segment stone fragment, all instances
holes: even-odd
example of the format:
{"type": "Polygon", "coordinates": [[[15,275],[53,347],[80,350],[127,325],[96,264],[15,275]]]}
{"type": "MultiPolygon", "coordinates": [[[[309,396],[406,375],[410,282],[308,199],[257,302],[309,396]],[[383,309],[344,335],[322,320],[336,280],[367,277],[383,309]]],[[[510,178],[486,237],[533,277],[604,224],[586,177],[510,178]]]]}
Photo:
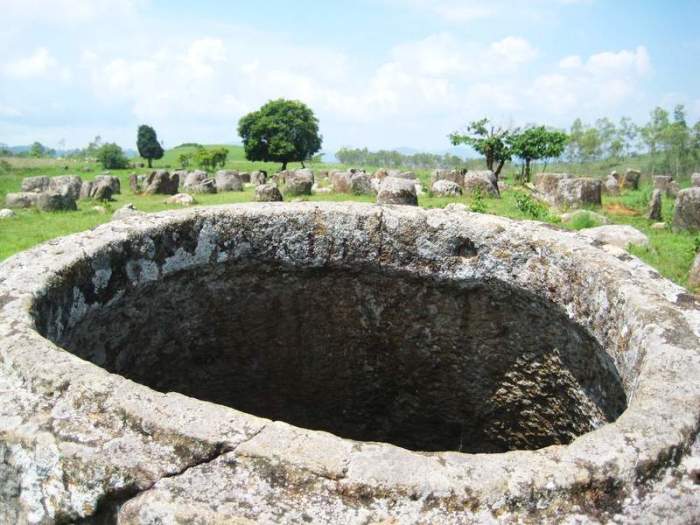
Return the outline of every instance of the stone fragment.
{"type": "Polygon", "coordinates": [[[51,177],[49,180],[49,186],[47,191],[57,193],[68,195],[72,201],[79,200],[82,184],[82,180],[79,176],[73,175],[66,175],[62,176],[51,177]]]}
{"type": "Polygon", "coordinates": [[[137,210],[132,203],[128,203],[114,212],[112,216],[112,220],[119,220],[134,216],[141,216],[146,214],[143,211],[137,210]]]}
{"type": "Polygon", "coordinates": [[[75,199],[68,193],[61,193],[54,191],[49,191],[37,194],[36,205],[37,209],[47,212],[60,211],[72,211],[77,210],[75,199]]]}
{"type": "Polygon", "coordinates": [[[451,169],[453,170],[441,169],[437,169],[432,172],[431,177],[431,187],[433,187],[437,181],[444,180],[452,182],[456,184],[461,187],[464,185],[464,174],[461,170],[451,169]]]}
{"type": "Polygon", "coordinates": [[[258,171],[253,171],[250,175],[250,183],[257,187],[257,186],[261,185],[266,184],[267,180],[267,172],[260,170],[256,170],[258,171]]]}
{"type": "Polygon", "coordinates": [[[601,202],[602,185],[600,179],[590,178],[566,178],[559,181],[556,190],[553,195],[550,195],[548,201],[555,206],[562,207],[576,208],[589,205],[600,206],[601,202]]]}
{"type": "Polygon", "coordinates": [[[655,221],[662,221],[662,189],[655,189],[652,193],[648,208],[647,219],[655,221]]]}
{"type": "Polygon", "coordinates": [[[16,214],[12,209],[4,208],[5,209],[0,209],[0,219],[7,219],[12,218],[16,216],[16,214]]]}
{"type": "Polygon", "coordinates": [[[464,175],[463,182],[464,193],[471,194],[477,191],[483,195],[497,198],[500,197],[496,177],[491,171],[485,170],[477,170],[473,171],[469,171],[464,175]]]}
{"type": "Polygon", "coordinates": [[[285,177],[285,181],[286,185],[285,189],[285,193],[294,196],[307,195],[311,195],[311,192],[314,181],[313,173],[308,169],[303,169],[290,172],[288,172],[285,177]]]}
{"type": "Polygon", "coordinates": [[[641,176],[641,172],[637,170],[631,169],[627,169],[624,174],[621,178],[620,183],[622,189],[636,190],[639,188],[639,184],[641,176]]]}
{"type": "Polygon", "coordinates": [[[439,179],[433,182],[431,190],[434,195],[444,197],[452,197],[461,196],[463,191],[461,186],[457,183],[453,181],[446,179],[439,179]]]}
{"type": "Polygon", "coordinates": [[[176,173],[171,174],[167,171],[163,170],[154,170],[145,179],[142,186],[144,194],[168,194],[172,195],[178,193],[179,177],[176,173]]]}
{"type": "Polygon", "coordinates": [[[107,174],[103,174],[95,177],[94,182],[99,183],[104,182],[108,184],[111,190],[111,195],[116,195],[121,194],[121,186],[120,179],[116,176],[111,175],[107,174]]]}
{"type": "Polygon", "coordinates": [[[5,199],[5,203],[8,208],[29,208],[35,206],[38,198],[39,193],[31,192],[20,192],[16,193],[7,193],[5,199]]]}
{"type": "Polygon", "coordinates": [[[186,193],[179,193],[167,198],[164,202],[167,204],[176,204],[180,205],[187,206],[191,205],[195,203],[195,199],[190,195],[186,193]]]}
{"type": "Polygon", "coordinates": [[[597,227],[579,230],[579,233],[598,243],[610,244],[622,249],[627,249],[630,245],[638,247],[649,247],[649,240],[647,236],[632,226],[626,225],[606,225],[597,227]]]}
{"type": "Polygon", "coordinates": [[[215,184],[216,192],[239,191],[243,191],[243,181],[238,172],[233,171],[219,170],[215,175],[215,184]]]}
{"type": "Polygon", "coordinates": [[[33,176],[31,177],[26,177],[22,179],[21,188],[21,192],[33,192],[38,193],[46,191],[49,189],[50,179],[46,176],[33,176]]]}
{"type": "MultiPolygon", "coordinates": [[[[688,284],[689,288],[694,289],[700,288],[700,252],[698,252],[695,257],[690,269],[688,279],[688,284]]],[[[697,479],[696,483],[700,483],[700,464],[698,464],[697,467],[696,477],[697,479]]]]}
{"type": "Polygon", "coordinates": [[[691,176],[691,186],[694,187],[700,187],[700,173],[693,173],[691,176]]]}

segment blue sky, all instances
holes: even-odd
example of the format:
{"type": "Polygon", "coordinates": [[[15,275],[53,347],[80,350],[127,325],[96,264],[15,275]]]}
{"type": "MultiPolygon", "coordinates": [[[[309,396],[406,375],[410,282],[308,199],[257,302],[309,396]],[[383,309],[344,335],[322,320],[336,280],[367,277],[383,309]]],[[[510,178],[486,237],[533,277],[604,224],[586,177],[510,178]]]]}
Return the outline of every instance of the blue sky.
{"type": "Polygon", "coordinates": [[[625,115],[642,122],[655,105],[685,104],[692,122],[700,118],[700,3],[691,1],[561,0],[502,1],[436,0],[277,1],[47,0],[0,0],[0,142],[14,145],[40,141],[50,146],[82,147],[97,135],[133,149],[138,124],[152,124],[167,147],[184,142],[235,143],[237,119],[273,97],[297,98],[312,106],[319,119],[326,151],[344,146],[438,150],[448,147],[447,134],[484,115],[506,126],[537,122],[565,128],[578,116],[590,122],[603,115],[616,119],[625,115]]]}

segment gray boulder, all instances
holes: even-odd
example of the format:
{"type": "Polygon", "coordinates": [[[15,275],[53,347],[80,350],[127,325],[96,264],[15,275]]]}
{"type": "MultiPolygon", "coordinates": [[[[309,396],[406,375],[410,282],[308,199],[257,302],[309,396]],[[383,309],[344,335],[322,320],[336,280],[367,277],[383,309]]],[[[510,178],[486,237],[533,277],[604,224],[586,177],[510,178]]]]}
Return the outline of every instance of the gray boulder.
{"type": "Polygon", "coordinates": [[[452,182],[462,187],[464,183],[464,172],[458,170],[437,169],[432,172],[431,177],[431,187],[433,187],[437,181],[444,180],[452,182]]]}
{"type": "Polygon", "coordinates": [[[495,176],[491,171],[485,170],[477,170],[468,172],[464,174],[463,185],[464,192],[468,194],[479,192],[485,196],[500,197],[500,193],[498,187],[498,182],[495,176]]]}
{"type": "Polygon", "coordinates": [[[450,197],[461,196],[463,192],[462,187],[458,183],[451,180],[443,179],[438,179],[433,182],[431,187],[432,193],[437,196],[446,197],[450,197]]]}
{"type": "Polygon", "coordinates": [[[139,174],[133,173],[129,175],[129,187],[131,191],[133,194],[137,194],[141,192],[141,182],[138,175],[139,174]]]}
{"type": "Polygon", "coordinates": [[[414,181],[417,180],[417,175],[413,172],[408,171],[406,172],[390,172],[390,176],[397,178],[405,179],[414,181]]]}
{"type": "Polygon", "coordinates": [[[700,187],[700,173],[693,173],[691,176],[691,186],[696,187],[700,187]]]}
{"type": "Polygon", "coordinates": [[[20,192],[16,193],[7,193],[5,199],[5,203],[8,208],[30,208],[35,206],[38,198],[39,193],[31,192],[20,192]]]}
{"type": "Polygon", "coordinates": [[[662,221],[662,189],[655,189],[652,194],[649,205],[647,216],[648,219],[654,221],[662,221]]]}
{"type": "Polygon", "coordinates": [[[36,202],[37,209],[47,212],[58,211],[72,211],[77,210],[75,199],[73,198],[71,194],[54,191],[46,191],[48,192],[39,193],[36,202]]]}
{"type": "Polygon", "coordinates": [[[259,202],[279,202],[283,201],[283,197],[281,193],[275,184],[271,183],[268,183],[257,186],[255,190],[255,200],[259,202]]]}
{"type": "Polygon", "coordinates": [[[418,206],[416,190],[414,181],[406,178],[392,177],[388,176],[383,179],[377,194],[377,204],[388,204],[409,205],[418,206]]]}
{"type": "Polygon", "coordinates": [[[82,185],[82,180],[79,176],[73,175],[67,175],[65,176],[61,176],[51,177],[49,180],[49,186],[48,191],[58,193],[66,194],[74,201],[80,198],[80,194],[82,185]]]}
{"type": "Polygon", "coordinates": [[[12,218],[16,216],[16,214],[13,210],[5,208],[6,209],[0,209],[0,219],[7,219],[12,218]]]}
{"type": "Polygon", "coordinates": [[[176,204],[184,206],[188,206],[195,203],[195,199],[190,195],[186,193],[179,193],[167,198],[164,202],[167,204],[176,204]]]}
{"type": "Polygon", "coordinates": [[[81,185],[81,188],[79,196],[80,199],[86,199],[91,198],[92,188],[93,190],[94,182],[92,181],[83,181],[81,185]]]}
{"type": "Polygon", "coordinates": [[[621,179],[620,184],[622,189],[629,189],[634,190],[638,189],[641,176],[640,171],[631,169],[627,169],[621,179]]]}
{"type": "Polygon", "coordinates": [[[32,177],[26,177],[22,180],[21,185],[21,192],[34,192],[36,193],[43,192],[49,189],[50,179],[46,176],[36,176],[32,177]]]}
{"type": "Polygon", "coordinates": [[[700,252],[695,257],[690,269],[688,277],[688,286],[691,290],[700,289],[700,252]]]}
{"type": "Polygon", "coordinates": [[[251,181],[251,174],[248,172],[241,172],[238,174],[243,184],[244,183],[250,183],[251,181]]]}
{"type": "Polygon", "coordinates": [[[208,178],[206,171],[196,170],[191,172],[187,173],[183,182],[183,187],[186,189],[199,184],[208,178]]]}
{"type": "Polygon", "coordinates": [[[207,178],[202,180],[197,183],[186,186],[187,191],[191,193],[200,194],[212,194],[217,193],[217,188],[215,180],[211,178],[207,178]]]}
{"type": "Polygon", "coordinates": [[[311,195],[314,180],[313,173],[307,169],[303,169],[290,172],[286,175],[286,184],[285,193],[291,195],[297,196],[298,195],[311,195]]]}
{"type": "MultiPolygon", "coordinates": [[[[604,180],[602,184],[602,188],[601,188],[603,192],[609,195],[615,196],[620,194],[620,190],[619,179],[611,174],[604,180]]],[[[616,174],[618,172],[612,172],[616,174]]]]}
{"type": "Polygon", "coordinates": [[[90,197],[94,200],[104,201],[108,201],[112,199],[113,191],[113,185],[110,180],[103,179],[95,182],[92,186],[90,193],[90,197]]]}
{"type": "Polygon", "coordinates": [[[653,177],[653,185],[654,189],[658,189],[667,194],[668,196],[668,189],[673,180],[673,177],[669,175],[658,175],[653,177]]]}
{"type": "Polygon", "coordinates": [[[577,208],[588,205],[601,206],[601,200],[602,184],[600,179],[588,178],[567,178],[559,180],[556,191],[550,202],[556,206],[562,207],[577,208]]]}
{"type": "Polygon", "coordinates": [[[179,177],[177,173],[170,174],[168,171],[162,170],[157,170],[150,173],[145,179],[143,185],[143,193],[148,194],[166,194],[173,195],[178,193],[179,177]]]}
{"type": "Polygon", "coordinates": [[[121,194],[121,187],[120,180],[117,176],[102,174],[104,175],[99,175],[95,177],[94,181],[97,183],[104,182],[108,184],[111,190],[111,195],[121,194]]]}
{"type": "Polygon", "coordinates": [[[700,230],[700,187],[692,187],[679,191],[675,203],[675,208],[673,220],[673,226],[674,230],[700,230]]]}
{"type": "Polygon", "coordinates": [[[542,172],[533,176],[533,183],[536,189],[547,196],[551,196],[555,194],[557,190],[560,181],[566,179],[570,179],[574,177],[570,174],[566,173],[559,173],[542,172]]]}
{"type": "Polygon", "coordinates": [[[602,226],[580,230],[581,234],[598,243],[609,244],[626,250],[630,245],[644,247],[649,246],[649,240],[647,236],[632,226],[626,225],[606,225],[602,226]]]}
{"type": "Polygon", "coordinates": [[[217,192],[238,191],[243,191],[243,181],[237,171],[233,171],[219,170],[215,175],[215,186],[217,192]]]}
{"type": "Polygon", "coordinates": [[[362,195],[374,193],[370,178],[366,173],[362,172],[352,174],[350,178],[350,192],[355,195],[362,195]]]}
{"type": "Polygon", "coordinates": [[[265,184],[267,181],[267,172],[260,170],[254,171],[250,174],[250,183],[257,187],[257,186],[265,184]]]}
{"type": "Polygon", "coordinates": [[[332,188],[335,193],[350,193],[351,183],[351,173],[347,172],[333,171],[330,176],[330,180],[332,188]]]}

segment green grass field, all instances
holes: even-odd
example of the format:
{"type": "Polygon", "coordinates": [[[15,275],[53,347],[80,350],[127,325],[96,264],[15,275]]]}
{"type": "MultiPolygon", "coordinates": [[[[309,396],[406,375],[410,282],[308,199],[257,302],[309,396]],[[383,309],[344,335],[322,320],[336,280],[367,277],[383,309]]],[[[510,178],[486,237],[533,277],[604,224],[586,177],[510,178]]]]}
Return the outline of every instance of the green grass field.
{"type": "MultiPolygon", "coordinates": [[[[131,194],[127,180],[130,173],[146,173],[147,167],[123,170],[113,170],[112,174],[119,176],[122,183],[122,195],[116,195],[112,203],[100,203],[83,200],[78,202],[78,211],[46,213],[35,210],[16,210],[17,217],[0,221],[0,261],[17,252],[53,238],[89,229],[110,220],[112,212],[127,203],[133,203],[139,210],[150,212],[179,208],[164,203],[166,196],[159,195],[147,196],[131,194]],[[107,211],[94,209],[100,205],[107,211]]],[[[619,197],[604,197],[603,208],[597,211],[607,216],[612,223],[633,225],[650,237],[651,245],[648,249],[632,249],[632,253],[657,269],[661,274],[679,284],[686,286],[688,272],[700,240],[700,236],[692,233],[674,233],[669,230],[654,230],[644,216],[651,189],[647,183],[638,190],[626,193],[619,197]]],[[[89,180],[103,171],[98,164],[81,161],[5,158],[12,166],[10,170],[0,161],[0,208],[7,192],[20,191],[21,181],[26,176],[46,175],[79,174],[85,180],[89,180]],[[91,172],[82,171],[87,165],[91,172]]],[[[428,208],[440,208],[456,201],[471,207],[480,205],[484,212],[519,219],[535,218],[518,208],[516,198],[519,191],[514,185],[511,190],[503,191],[501,199],[485,198],[475,203],[473,198],[467,196],[454,198],[434,197],[426,193],[419,197],[419,205],[428,208]]],[[[245,160],[241,146],[227,146],[230,150],[226,168],[242,171],[265,169],[270,173],[279,170],[279,164],[250,162],[245,160]]],[[[195,196],[198,206],[243,202],[253,200],[253,189],[249,188],[245,191],[195,196]]],[[[357,196],[330,193],[303,197],[301,200],[374,202],[374,196],[357,196]]],[[[168,151],[162,159],[153,163],[156,168],[177,168],[177,155],[192,148],[177,148],[168,151]]],[[[663,206],[664,220],[671,221],[673,200],[664,198],[663,206]]],[[[546,211],[538,219],[559,224],[559,216],[546,211]]],[[[428,170],[416,170],[417,174],[427,189],[430,175],[428,170]]],[[[591,225],[586,220],[562,227],[577,229],[591,225]]],[[[341,165],[306,165],[313,169],[326,168],[343,169],[341,165]]],[[[511,184],[515,168],[505,171],[503,179],[511,184]]],[[[555,165],[547,171],[565,170],[568,166],[555,165]]],[[[297,163],[288,165],[290,170],[301,166],[297,163]]],[[[610,166],[597,168],[609,173],[610,166]]],[[[625,169],[621,166],[612,169],[625,169]]]]}

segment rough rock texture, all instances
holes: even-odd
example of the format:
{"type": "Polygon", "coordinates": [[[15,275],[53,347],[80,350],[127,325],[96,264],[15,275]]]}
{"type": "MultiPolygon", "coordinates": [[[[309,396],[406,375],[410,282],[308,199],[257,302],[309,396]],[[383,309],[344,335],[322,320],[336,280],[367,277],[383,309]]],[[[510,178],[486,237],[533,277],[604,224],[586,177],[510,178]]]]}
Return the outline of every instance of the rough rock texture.
{"type": "Polygon", "coordinates": [[[460,170],[437,169],[432,172],[431,177],[431,187],[438,181],[443,180],[449,181],[455,183],[461,187],[464,185],[464,173],[460,170]]]}
{"type": "Polygon", "coordinates": [[[163,201],[168,204],[176,204],[186,206],[191,205],[195,203],[195,199],[190,195],[186,193],[179,193],[172,196],[163,201]]]}
{"type": "Polygon", "coordinates": [[[283,197],[281,193],[275,184],[271,183],[267,183],[262,185],[257,186],[255,190],[255,200],[259,202],[278,202],[283,201],[283,197]]]}
{"type": "Polygon", "coordinates": [[[112,199],[114,184],[109,180],[102,179],[102,180],[97,181],[91,186],[90,191],[90,197],[95,200],[108,201],[112,199]]]}
{"type": "Polygon", "coordinates": [[[137,216],[142,216],[146,213],[135,208],[135,207],[132,203],[128,203],[114,212],[112,216],[112,220],[120,220],[124,219],[128,217],[137,216]]]}
{"type": "Polygon", "coordinates": [[[624,249],[627,249],[631,245],[643,247],[649,245],[649,240],[647,236],[632,226],[626,225],[605,225],[602,226],[580,230],[581,234],[592,239],[596,242],[608,244],[624,249]]]}
{"type": "Polygon", "coordinates": [[[243,183],[250,183],[251,181],[251,174],[248,172],[240,172],[238,175],[243,183]]]}
{"type": "Polygon", "coordinates": [[[133,194],[137,194],[141,192],[141,185],[140,183],[138,174],[134,173],[132,173],[129,177],[129,187],[131,191],[133,194]]]}
{"type": "Polygon", "coordinates": [[[267,183],[267,173],[264,171],[253,171],[250,175],[250,183],[254,185],[254,186],[258,186],[267,183]]]}
{"type": "Polygon", "coordinates": [[[66,175],[64,176],[57,176],[49,178],[49,187],[46,191],[64,194],[74,201],[80,198],[80,193],[82,184],[82,180],[79,176],[73,175],[66,175]]]}
{"type": "Polygon", "coordinates": [[[208,176],[207,172],[200,170],[196,170],[191,172],[188,172],[184,179],[183,186],[186,190],[207,180],[208,176]]]}
{"type": "Polygon", "coordinates": [[[662,189],[655,189],[652,193],[648,207],[647,218],[654,221],[662,221],[662,189]]]}
{"type": "Polygon", "coordinates": [[[413,180],[388,176],[381,181],[377,195],[377,204],[393,204],[417,206],[418,203],[415,184],[413,180]]]}
{"type": "Polygon", "coordinates": [[[12,218],[16,216],[16,214],[13,210],[5,208],[4,209],[0,209],[0,219],[7,219],[12,218]]]}
{"type": "Polygon", "coordinates": [[[35,176],[33,177],[26,177],[22,179],[21,186],[21,192],[32,192],[39,193],[48,190],[49,186],[49,176],[35,176]]]}
{"type": "Polygon", "coordinates": [[[311,195],[312,187],[314,183],[314,176],[310,169],[303,169],[288,173],[285,178],[286,183],[285,194],[288,194],[292,196],[305,195],[311,195]]]}
{"type": "Polygon", "coordinates": [[[349,204],[241,204],[133,217],[45,244],[4,261],[0,271],[0,523],[353,523],[694,523],[700,519],[698,479],[700,397],[699,369],[700,308],[692,296],[622,250],[540,224],[460,211],[349,204]],[[308,430],[235,409],[285,418],[333,431],[308,430]],[[360,442],[334,435],[341,433],[360,432],[360,442]],[[405,446],[369,442],[373,436],[405,446]]]}
{"type": "Polygon", "coordinates": [[[462,194],[463,191],[461,186],[457,183],[450,180],[444,179],[439,179],[432,183],[431,192],[437,196],[446,196],[451,197],[463,195],[462,194]]]}
{"type": "Polygon", "coordinates": [[[330,177],[331,186],[334,193],[350,193],[351,189],[351,178],[352,174],[350,172],[332,171],[330,177]]]}
{"type": "Polygon", "coordinates": [[[351,174],[350,179],[350,193],[357,195],[363,195],[375,193],[369,176],[363,172],[357,173],[351,174]]]}
{"type": "Polygon", "coordinates": [[[620,185],[622,189],[629,189],[634,190],[638,189],[641,176],[641,173],[637,170],[627,169],[622,177],[621,176],[620,185]]]}
{"type": "Polygon", "coordinates": [[[603,181],[602,187],[602,191],[607,194],[615,196],[615,195],[619,195],[620,191],[619,182],[616,178],[609,176],[603,181]]]}
{"type": "Polygon", "coordinates": [[[696,187],[700,187],[700,173],[693,173],[691,176],[691,186],[696,187]]]}
{"type": "Polygon", "coordinates": [[[602,185],[600,179],[588,178],[566,178],[560,180],[554,193],[545,196],[547,201],[556,206],[574,208],[589,205],[601,206],[601,201],[602,185]]]}
{"type": "Polygon", "coordinates": [[[673,182],[673,177],[669,175],[658,175],[653,177],[653,185],[654,189],[659,189],[664,193],[668,194],[670,184],[673,182]]]}
{"type": "Polygon", "coordinates": [[[79,197],[81,199],[86,199],[90,198],[94,184],[93,181],[83,181],[81,185],[81,187],[79,197]]]}
{"type": "Polygon", "coordinates": [[[120,179],[116,176],[110,175],[106,175],[102,174],[104,175],[99,175],[94,178],[95,183],[105,182],[109,185],[111,190],[111,194],[114,195],[121,194],[121,186],[120,179]]]}
{"type": "Polygon", "coordinates": [[[75,200],[70,193],[65,193],[53,191],[49,191],[37,194],[36,205],[37,209],[48,212],[57,211],[75,211],[77,208],[75,200]]]}
{"type": "Polygon", "coordinates": [[[570,174],[566,173],[555,173],[544,172],[533,175],[533,184],[538,191],[546,195],[554,195],[556,192],[560,181],[564,179],[570,179],[574,177],[570,174]]]}
{"type": "Polygon", "coordinates": [[[39,193],[31,192],[20,192],[16,193],[7,193],[5,197],[5,205],[9,208],[29,208],[35,206],[38,198],[39,193]]]}
{"type": "Polygon", "coordinates": [[[679,191],[676,199],[673,220],[673,228],[679,230],[700,230],[700,187],[692,187],[679,191]]]}
{"type": "Polygon", "coordinates": [[[498,188],[496,176],[491,171],[485,170],[478,170],[476,171],[469,171],[464,175],[463,184],[464,192],[469,194],[477,191],[481,192],[484,196],[488,195],[494,197],[500,197],[500,193],[498,188]]]}
{"type": "MultiPolygon", "coordinates": [[[[234,191],[243,191],[243,180],[238,172],[233,171],[219,170],[215,175],[215,184],[217,192],[234,191]]],[[[248,173],[248,180],[250,180],[250,176],[248,173]]]]}
{"type": "Polygon", "coordinates": [[[144,181],[143,188],[143,193],[148,194],[166,194],[173,195],[178,193],[179,177],[177,173],[170,174],[168,171],[162,170],[156,170],[149,174],[144,181]]]}

